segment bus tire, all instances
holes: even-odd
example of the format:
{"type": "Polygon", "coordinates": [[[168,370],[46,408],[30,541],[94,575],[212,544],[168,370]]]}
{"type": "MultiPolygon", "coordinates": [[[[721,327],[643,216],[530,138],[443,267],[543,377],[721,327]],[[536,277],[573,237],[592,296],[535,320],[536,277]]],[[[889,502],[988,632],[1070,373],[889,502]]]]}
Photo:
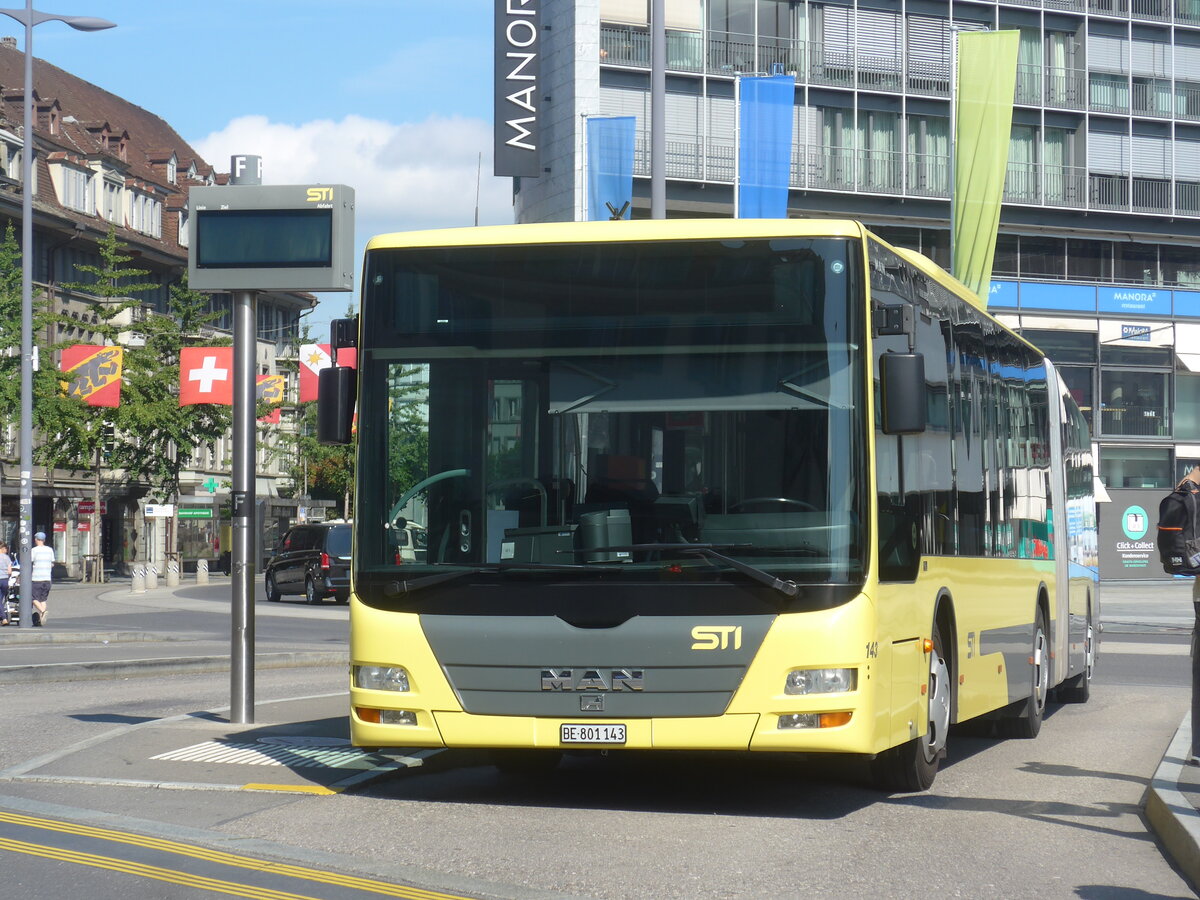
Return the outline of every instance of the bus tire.
{"type": "Polygon", "coordinates": [[[529,750],[505,749],[503,750],[491,750],[490,755],[492,764],[503,774],[522,776],[534,776],[547,774],[556,768],[561,760],[562,752],[554,750],[529,750]]]}
{"type": "Polygon", "coordinates": [[[1091,610],[1089,605],[1086,626],[1084,660],[1084,670],[1078,675],[1065,680],[1057,690],[1057,699],[1063,703],[1086,703],[1090,696],[1090,684],[1094,667],[1095,653],[1094,634],[1091,610]]]}
{"type": "Polygon", "coordinates": [[[1039,603],[1035,619],[1035,627],[1033,645],[1031,649],[1031,671],[1030,694],[1023,700],[1010,707],[999,723],[1001,736],[1022,739],[1034,739],[1040,731],[1049,691],[1049,646],[1046,633],[1045,616],[1039,603]]]}
{"type": "Polygon", "coordinates": [[[951,712],[951,689],[950,666],[945,656],[943,640],[939,626],[934,624],[932,636],[933,650],[931,654],[927,689],[928,721],[925,735],[878,754],[872,764],[872,777],[877,787],[888,792],[909,793],[927,790],[932,786],[945,750],[951,712]]]}

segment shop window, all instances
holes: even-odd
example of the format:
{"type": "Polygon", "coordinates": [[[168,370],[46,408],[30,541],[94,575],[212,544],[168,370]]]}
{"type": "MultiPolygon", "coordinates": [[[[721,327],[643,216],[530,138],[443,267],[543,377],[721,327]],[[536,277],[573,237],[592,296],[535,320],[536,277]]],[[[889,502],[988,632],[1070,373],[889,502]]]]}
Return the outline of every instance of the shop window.
{"type": "Polygon", "coordinates": [[[1174,486],[1169,449],[1145,448],[1122,448],[1104,447],[1101,453],[1100,476],[1106,486],[1112,488],[1166,488],[1174,486]]]}
{"type": "Polygon", "coordinates": [[[1066,254],[1065,240],[1058,238],[1024,236],[1020,237],[1020,270],[1022,278],[1037,278],[1064,279],[1066,272],[1065,258],[1066,254]]]}
{"type": "Polygon", "coordinates": [[[1064,366],[1058,368],[1058,372],[1079,409],[1087,422],[1089,429],[1093,428],[1094,387],[1095,375],[1095,369],[1090,367],[1076,367],[1064,366]]]}
{"type": "Polygon", "coordinates": [[[1072,280],[1095,281],[1112,281],[1112,242],[1080,239],[1068,239],[1067,244],[1067,262],[1068,278],[1072,280]]]}
{"type": "Polygon", "coordinates": [[[1188,441],[1200,441],[1200,375],[1177,372],[1175,382],[1176,400],[1174,412],[1174,424],[1173,435],[1177,440],[1188,441]]]}
{"type": "Polygon", "coordinates": [[[1056,364],[1075,363],[1093,363],[1097,362],[1096,334],[1092,332],[1079,332],[1048,330],[1022,329],[1022,336],[1035,345],[1056,364]]]}
{"type": "Polygon", "coordinates": [[[1114,246],[1114,277],[1117,282],[1136,284],[1156,284],[1161,283],[1158,266],[1158,246],[1151,244],[1116,242],[1114,246]]]}
{"type": "Polygon", "coordinates": [[[1131,366],[1170,366],[1173,362],[1172,350],[1167,348],[1148,347],[1144,348],[1110,345],[1101,345],[1101,363],[1106,366],[1110,365],[1131,366]]]}
{"type": "Polygon", "coordinates": [[[1101,434],[1127,436],[1170,437],[1170,410],[1168,402],[1169,375],[1165,372],[1144,372],[1125,370],[1101,370],[1101,434]]]}

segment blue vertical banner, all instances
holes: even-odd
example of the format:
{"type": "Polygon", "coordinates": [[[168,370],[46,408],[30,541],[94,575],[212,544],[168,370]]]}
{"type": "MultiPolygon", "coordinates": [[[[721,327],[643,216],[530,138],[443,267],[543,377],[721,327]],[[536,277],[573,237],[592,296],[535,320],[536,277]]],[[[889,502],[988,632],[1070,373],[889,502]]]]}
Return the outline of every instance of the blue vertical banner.
{"type": "Polygon", "coordinates": [[[795,77],[786,74],[766,77],[744,77],[740,79],[739,138],[736,186],[739,218],[786,218],[792,153],[795,77]]]}
{"type": "Polygon", "coordinates": [[[588,221],[596,221],[630,219],[633,195],[633,176],[636,118],[631,116],[617,117],[588,117],[587,125],[588,221]]]}

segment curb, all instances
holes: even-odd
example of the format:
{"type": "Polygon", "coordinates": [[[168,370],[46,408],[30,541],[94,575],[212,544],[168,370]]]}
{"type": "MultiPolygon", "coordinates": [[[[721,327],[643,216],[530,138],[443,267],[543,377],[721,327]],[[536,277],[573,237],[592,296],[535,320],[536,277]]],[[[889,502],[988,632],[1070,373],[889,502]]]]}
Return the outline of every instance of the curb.
{"type": "Polygon", "coordinates": [[[1184,717],[1148,787],[1143,803],[1145,814],[1153,830],[1161,842],[1167,854],[1193,886],[1200,885],[1200,813],[1179,789],[1178,785],[1190,750],[1191,734],[1191,713],[1184,717]]]}
{"type": "MultiPolygon", "coordinates": [[[[91,662],[29,665],[0,668],[0,684],[40,683],[60,681],[101,680],[116,677],[137,677],[155,675],[199,674],[229,671],[231,666],[230,657],[226,656],[214,656],[162,658],[111,662],[91,662]]],[[[255,670],[301,667],[313,667],[348,664],[347,651],[300,651],[256,654],[254,664],[255,670]]]]}
{"type": "Polygon", "coordinates": [[[105,643],[164,642],[178,642],[196,640],[196,637],[178,633],[71,631],[57,631],[48,627],[36,630],[17,627],[10,631],[0,632],[0,647],[7,645],[105,643]]]}

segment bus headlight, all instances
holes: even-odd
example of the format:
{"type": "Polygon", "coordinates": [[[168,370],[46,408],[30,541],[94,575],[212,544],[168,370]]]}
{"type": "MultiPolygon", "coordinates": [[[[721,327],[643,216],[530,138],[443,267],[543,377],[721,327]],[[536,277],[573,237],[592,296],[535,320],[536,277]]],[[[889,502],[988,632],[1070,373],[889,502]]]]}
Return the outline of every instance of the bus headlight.
{"type": "Polygon", "coordinates": [[[408,673],[404,667],[386,666],[362,665],[353,667],[354,683],[356,687],[366,689],[399,692],[410,692],[410,685],[408,673]]]}
{"type": "Polygon", "coordinates": [[[785,693],[791,695],[826,694],[848,692],[856,689],[857,670],[850,668],[832,668],[830,669],[799,669],[789,672],[785,684],[785,693]]]}

